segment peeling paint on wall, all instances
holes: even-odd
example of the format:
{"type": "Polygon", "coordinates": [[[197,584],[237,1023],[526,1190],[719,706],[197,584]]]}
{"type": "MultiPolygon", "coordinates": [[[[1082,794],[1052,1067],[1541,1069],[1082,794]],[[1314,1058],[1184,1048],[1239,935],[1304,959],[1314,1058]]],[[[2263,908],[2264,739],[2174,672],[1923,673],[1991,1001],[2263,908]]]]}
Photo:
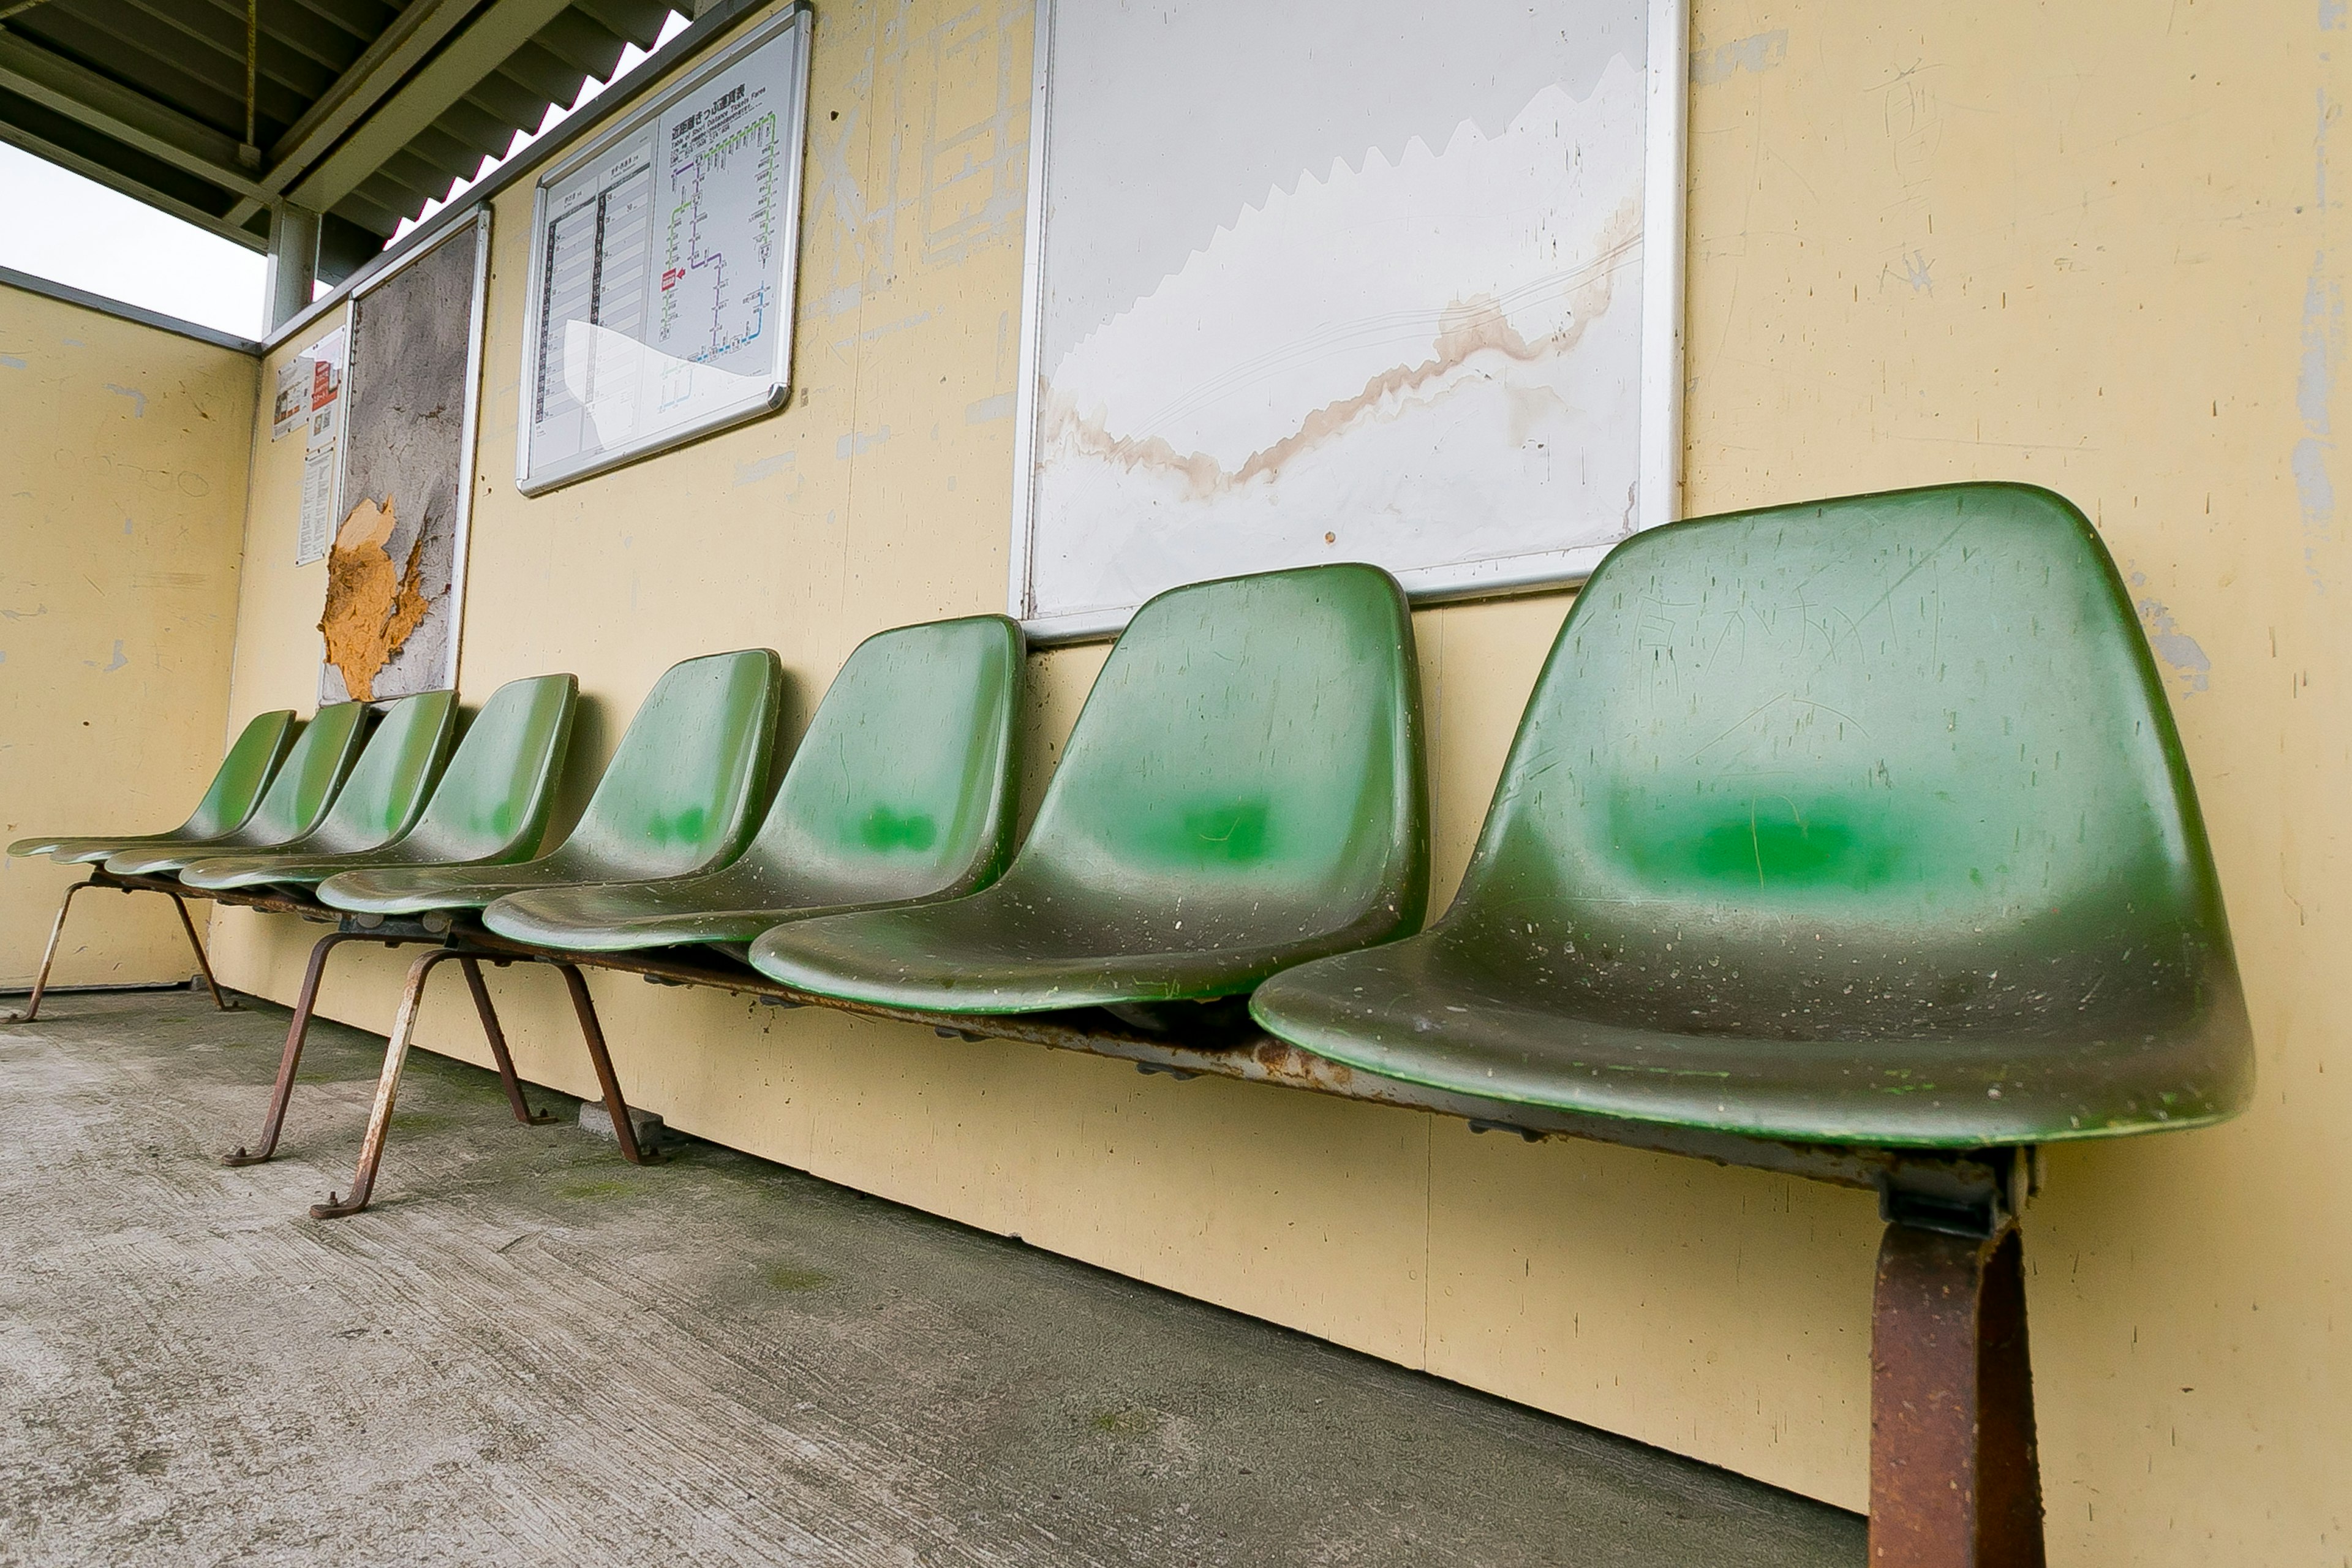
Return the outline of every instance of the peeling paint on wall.
{"type": "MultiPolygon", "coordinates": [[[[2168,605],[2150,595],[2136,599],[2136,608],[2142,620],[2151,648],[2175,679],[2176,694],[2186,695],[2207,690],[2211,666],[2210,658],[2193,637],[2180,631],[2168,605]]],[[[2134,573],[2130,580],[2136,588],[2145,584],[2145,574],[2134,573]]]]}
{"type": "Polygon", "coordinates": [[[796,450],[789,450],[768,458],[750,462],[739,462],[735,465],[733,484],[738,487],[757,483],[792,467],[796,459],[796,450]]]}
{"type": "Polygon", "coordinates": [[[1746,37],[1709,49],[1700,43],[1691,52],[1691,80],[1697,85],[1711,85],[1723,81],[1744,70],[1754,74],[1779,68],[1786,59],[1789,36],[1785,27],[1746,37]]]}
{"type": "Polygon", "coordinates": [[[420,560],[425,542],[421,531],[408,552],[404,569],[396,567],[386,547],[397,525],[392,497],[381,506],[363,500],[354,508],[339,531],[330,552],[326,607],[318,627],[326,639],[326,662],[341,675],[346,690],[354,700],[373,700],[375,679],[426,617],[431,604],[422,590],[420,560]]]}
{"type": "Polygon", "coordinates": [[[106,384],[106,391],[133,401],[133,418],[143,418],[147,401],[147,395],[143,391],[110,383],[106,384]]]}

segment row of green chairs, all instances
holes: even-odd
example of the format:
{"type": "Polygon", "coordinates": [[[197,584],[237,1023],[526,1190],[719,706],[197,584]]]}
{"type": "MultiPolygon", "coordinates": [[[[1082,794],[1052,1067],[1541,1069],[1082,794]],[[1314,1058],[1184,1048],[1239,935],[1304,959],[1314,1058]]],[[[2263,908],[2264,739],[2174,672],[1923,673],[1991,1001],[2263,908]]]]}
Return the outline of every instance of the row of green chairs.
{"type": "MultiPolygon", "coordinates": [[[[496,824],[439,825],[419,856],[348,847],[389,818],[328,831],[308,730],[278,771],[305,780],[259,830],[332,837],[261,857],[247,831],[121,848],[120,876],[176,870],[185,888],[315,883],[317,905],[407,940],[446,936],[411,968],[353,1192],[311,1212],[344,1215],[366,1204],[425,973],[461,959],[520,1116],[527,1116],[475,965],[487,955],[530,952],[564,972],[625,1154],[639,1158],[575,961],[695,945],[803,997],[985,1029],[987,1018],[1035,1014],[1246,1046],[1255,1026],[1328,1061],[1486,1105],[1837,1148],[1976,1152],[2197,1126],[2242,1109],[2252,1088],[2250,1030],[2211,858],[2168,703],[2115,566],[2079,510],[2030,487],[1967,484],[1699,520],[1643,532],[1616,548],[1577,596],[1535,690],[1453,907],[1424,931],[1429,822],[1412,622],[1397,583],[1372,566],[1339,564],[1180,587],[1144,605],[1111,650],[1017,853],[1013,835],[1023,653],[1017,627],[997,616],[900,629],[868,640],[842,669],[771,800],[765,783],[782,673],[764,650],[713,656],[674,668],[646,699],[570,837],[538,859],[507,855],[496,824]]],[[[2011,1318],[2006,1419],[2023,1412],[2027,1463],[1967,1503],[1970,1531],[2038,1547],[2017,1244],[2012,1212],[1907,1209],[1891,1189],[1879,1321],[1968,1300],[1969,1376],[2011,1318]]],[[[445,781],[410,834],[437,822],[445,781]]]]}
{"type": "Polygon", "coordinates": [[[363,748],[363,705],[324,708],[289,746],[286,713],[250,723],[188,825],[141,839],[23,839],[10,847],[210,890],[308,884],[326,908],[367,918],[471,915],[509,940],[566,953],[718,943],[794,991],[857,1004],[975,1016],[1104,1006],[1163,1027],[1193,1005],[1252,994],[1260,1026],[1336,1061],[1486,1098],[1782,1138],[1931,1147],[2034,1142],[2208,1122],[2243,1104],[2252,1058],[2218,886],[2167,703],[2110,562],[2081,514],[2047,491],[1964,485],[1672,525],[1621,545],[1580,594],[1538,684],[1454,909],[1420,936],[1428,872],[1417,672],[1403,595],[1376,567],[1337,565],[1181,587],[1145,605],[1110,653],[1018,855],[1012,855],[1022,651],[1017,627],[992,616],[882,633],[849,659],[769,803],[766,780],[782,674],[765,649],[688,660],[653,689],[572,832],[535,859],[571,728],[572,678],[546,677],[501,689],[441,773],[457,712],[450,692],[394,702],[363,748]]]}

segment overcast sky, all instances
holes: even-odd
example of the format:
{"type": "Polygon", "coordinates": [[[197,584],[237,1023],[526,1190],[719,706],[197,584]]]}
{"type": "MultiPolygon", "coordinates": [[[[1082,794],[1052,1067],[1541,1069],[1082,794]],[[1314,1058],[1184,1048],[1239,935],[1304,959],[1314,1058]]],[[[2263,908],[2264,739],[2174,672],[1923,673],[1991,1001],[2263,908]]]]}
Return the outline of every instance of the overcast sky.
{"type": "MultiPolygon", "coordinates": [[[[0,142],[0,265],[242,336],[258,338],[262,332],[265,257],[7,144],[0,142]]],[[[602,91],[605,84],[591,82],[573,107],[552,110],[536,135],[518,137],[509,158],[602,91]]],[[[646,56],[632,45],[620,60],[614,80],[634,69],[646,56]]],[[[685,29],[686,19],[673,12],[656,47],[685,29]]],[[[427,205],[426,216],[442,204],[427,205]]]]}
{"type": "Polygon", "coordinates": [[[260,336],[265,260],[262,256],[18,149],[0,142],[0,265],[247,337],[260,336]]]}

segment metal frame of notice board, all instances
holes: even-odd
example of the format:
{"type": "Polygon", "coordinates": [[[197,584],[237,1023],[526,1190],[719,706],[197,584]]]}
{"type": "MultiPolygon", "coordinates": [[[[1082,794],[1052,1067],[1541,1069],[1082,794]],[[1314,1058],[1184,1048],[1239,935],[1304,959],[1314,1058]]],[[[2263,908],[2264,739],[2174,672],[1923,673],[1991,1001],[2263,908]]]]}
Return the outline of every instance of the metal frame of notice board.
{"type": "MultiPolygon", "coordinates": [[[[1690,0],[1649,0],[1646,37],[1641,340],[1638,531],[1682,516],[1685,247],[1690,0]]],[[[1009,610],[1033,642],[1076,641],[1116,635],[1132,615],[1134,607],[1039,616],[1033,597],[1037,407],[1045,285],[1045,249],[1055,0],[1035,0],[1031,127],[1009,583],[1009,610]]],[[[1580,584],[1616,542],[1401,571],[1397,576],[1415,604],[1507,595],[1580,584]]]]}
{"type": "MultiPolygon", "coordinates": [[[[400,277],[408,268],[448,245],[459,243],[470,228],[475,246],[455,510],[452,527],[452,562],[447,609],[452,682],[461,656],[466,586],[468,574],[470,526],[478,459],[492,215],[490,205],[483,203],[470,219],[440,238],[406,255],[352,291],[345,323],[354,351],[359,341],[358,328],[367,297],[400,277]]],[[[351,451],[350,416],[363,367],[356,352],[348,352],[343,389],[343,426],[335,481],[339,505],[347,489],[346,480],[351,451]]],[[[330,549],[343,521],[340,516],[330,522],[330,549]]]]}
{"type": "Polygon", "coordinates": [[[519,378],[516,484],[524,495],[534,495],[651,456],[782,408],[789,395],[807,119],[813,11],[804,0],[798,1],[748,28],[671,85],[543,170],[534,182],[521,373],[519,378]],[[782,126],[785,168],[778,205],[788,226],[778,246],[782,259],[778,300],[780,327],[771,374],[761,387],[687,421],[633,436],[616,446],[532,473],[531,447],[542,332],[550,232],[549,191],[645,129],[745,55],[789,33],[795,37],[790,79],[789,125],[782,126]]]}

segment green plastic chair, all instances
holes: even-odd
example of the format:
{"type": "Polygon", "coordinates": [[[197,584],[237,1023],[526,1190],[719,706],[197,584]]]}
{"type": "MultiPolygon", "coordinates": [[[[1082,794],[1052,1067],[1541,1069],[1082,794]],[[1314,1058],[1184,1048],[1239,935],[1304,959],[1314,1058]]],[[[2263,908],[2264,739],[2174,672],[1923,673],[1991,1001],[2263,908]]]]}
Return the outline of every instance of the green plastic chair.
{"type": "Polygon", "coordinates": [[[422,865],[339,872],[319,885],[319,897],[328,906],[357,913],[401,915],[480,908],[512,891],[572,883],[647,879],[722,866],[741,851],[764,794],[782,687],[782,666],[773,651],[755,649],[698,658],[675,666],[659,679],[629,725],[576,827],[554,851],[523,863],[493,867],[422,865]]]}
{"type": "Polygon", "coordinates": [[[360,752],[368,727],[369,709],[366,703],[346,702],[320,708],[294,742],[255,810],[237,829],[200,843],[120,849],[105,858],[104,868],[112,876],[159,875],[212,855],[247,849],[276,848],[300,839],[320,825],[360,752]]]}
{"type": "Polygon", "coordinates": [[[251,815],[295,736],[299,725],[292,709],[261,712],[249,721],[224,758],[194,810],[180,826],[162,833],[110,837],[30,837],[15,841],[8,847],[9,855],[26,857],[47,855],[65,864],[91,863],[127,848],[173,847],[212,841],[240,827],[251,815]]]}
{"type": "Polygon", "coordinates": [[[1235,996],[1286,964],[1395,936],[1417,926],[1425,904],[1427,829],[1416,668],[1407,605],[1394,580],[1375,567],[1344,563],[1208,583],[1164,593],[1138,611],[1095,683],[1025,842],[1000,882],[968,898],[910,908],[796,921],[768,931],[751,946],[751,963],[780,983],[814,994],[874,1005],[964,1014],[1008,1014],[1107,1005],[1161,1024],[1157,1005],[1235,996]]]}
{"type": "MultiPolygon", "coordinates": [[[[322,903],[361,916],[445,916],[482,908],[510,892],[573,883],[653,880],[718,868],[741,854],[765,790],[782,687],[782,665],[772,650],[757,649],[702,657],[676,665],[657,681],[632,721],[575,828],[554,851],[521,864],[499,867],[418,867],[341,871],[318,886],[322,903]]],[[[461,935],[414,960],[404,984],[351,1189],[310,1208],[313,1219],[342,1217],[363,1210],[371,1200],[421,1001],[432,968],[446,961],[460,963],[517,1120],[544,1120],[528,1107],[479,971],[480,954],[461,935]]],[[[575,965],[550,957],[565,983],[621,1152],[631,1163],[646,1163],[584,979],[575,965]]],[[[265,1143],[274,1142],[299,1040],[290,1037],[265,1143]]],[[[230,1156],[233,1163],[268,1157],[265,1150],[230,1156]]]]}
{"type": "MultiPolygon", "coordinates": [[[[362,778],[385,742],[383,727],[348,784],[331,820],[308,840],[280,852],[197,860],[180,870],[180,879],[189,887],[216,891],[267,885],[309,886],[344,871],[426,866],[495,866],[524,859],[538,850],[553,807],[574,716],[577,683],[572,675],[559,674],[512,680],[496,690],[467,729],[428,796],[420,807],[396,805],[407,797],[404,786],[382,795],[382,808],[353,823],[349,847],[331,848],[330,829],[362,793],[362,778]]],[[[403,752],[403,777],[425,778],[408,771],[415,760],[414,750],[403,752]]]]}
{"type": "MultiPolygon", "coordinates": [[[[467,730],[413,828],[381,847],[323,856],[310,852],[230,858],[191,864],[180,875],[189,887],[237,898],[239,889],[268,886],[304,888],[346,871],[427,866],[478,868],[514,863],[535,854],[547,831],[577,708],[575,677],[559,674],[514,680],[497,689],[467,730]]],[[[249,1165],[272,1159],[285,1121],[326,965],[335,947],[355,941],[397,942],[406,935],[345,923],[315,942],[301,983],[262,1133],[223,1158],[229,1166],[249,1165]]],[[[466,975],[517,1119],[530,1124],[545,1119],[528,1107],[477,963],[468,958],[466,975]]],[[[356,777],[345,795],[360,788],[356,777]]]]}
{"type": "Polygon", "coordinates": [[[2172,718],[2123,584],[2088,521],[2059,496],[2017,485],[1960,485],[1694,521],[1636,535],[1610,554],[1575,601],[1531,700],[1459,895],[1442,921],[1412,939],[1291,969],[1258,990],[1251,1010],[1265,1029],[1317,1054],[1374,1073],[1491,1100],[1690,1128],[1839,1144],[1963,1148],[2101,1137],[2215,1122],[2244,1107],[2253,1083],[2250,1031],[2217,879],[2172,718]]]}
{"type": "Polygon", "coordinates": [[[993,615],[905,627],[876,634],[852,653],[815,711],[757,836],[742,857],[719,871],[667,879],[537,889],[502,898],[484,910],[483,923],[496,932],[539,946],[571,951],[616,951],[704,942],[740,947],[782,921],[855,909],[915,903],[967,894],[996,879],[1012,853],[1018,797],[1015,736],[1020,715],[1025,647],[1017,624],[993,615]]]}
{"type": "MultiPolygon", "coordinates": [[[[310,833],[264,856],[226,857],[231,863],[320,854],[332,854],[380,846],[405,832],[421,810],[447,750],[456,719],[456,693],[446,690],[417,694],[384,704],[364,747],[326,815],[310,833]]],[[[183,883],[197,867],[220,865],[220,860],[197,859],[179,868],[183,883]]]]}

